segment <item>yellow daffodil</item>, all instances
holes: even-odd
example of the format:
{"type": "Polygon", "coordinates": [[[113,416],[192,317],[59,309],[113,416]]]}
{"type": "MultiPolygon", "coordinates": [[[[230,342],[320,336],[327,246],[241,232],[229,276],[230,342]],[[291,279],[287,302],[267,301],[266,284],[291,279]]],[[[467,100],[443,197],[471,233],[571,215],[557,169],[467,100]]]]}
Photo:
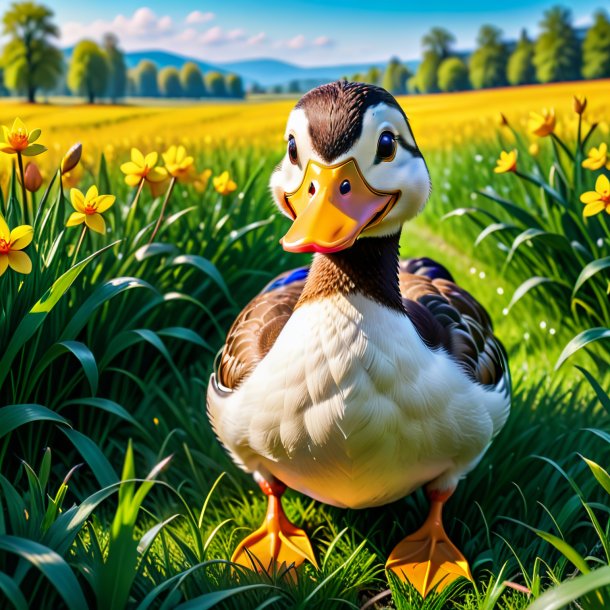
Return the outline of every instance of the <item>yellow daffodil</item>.
{"type": "Polygon", "coordinates": [[[21,251],[31,243],[33,236],[33,228],[28,225],[22,225],[10,230],[5,220],[0,215],[0,275],[1,277],[9,266],[15,271],[22,274],[29,274],[32,269],[32,265],[31,260],[27,254],[21,251]]]}
{"type": "Polygon", "coordinates": [[[64,175],[70,172],[77,166],[80,161],[82,154],[82,145],[79,141],[71,147],[67,152],[62,159],[60,168],[61,170],[61,174],[64,175]]]}
{"type": "Polygon", "coordinates": [[[231,179],[228,171],[224,171],[222,174],[213,178],[213,184],[215,189],[218,193],[222,195],[226,195],[234,192],[237,188],[237,184],[231,179]]]}
{"type": "Polygon", "coordinates": [[[46,147],[34,143],[41,135],[41,129],[35,129],[30,132],[21,119],[16,118],[11,128],[2,125],[3,133],[3,140],[0,144],[0,151],[10,154],[15,154],[19,153],[25,156],[34,156],[42,153],[46,151],[46,147]]]}
{"type": "Polygon", "coordinates": [[[605,210],[610,215],[610,180],[603,174],[597,177],[595,187],[595,191],[589,191],[584,193],[580,196],[580,200],[585,206],[583,213],[585,217],[593,216],[605,210]]]}
{"type": "Polygon", "coordinates": [[[530,112],[530,117],[528,123],[528,127],[530,132],[540,137],[544,137],[550,135],[554,131],[556,123],[555,111],[552,109],[548,110],[544,109],[541,114],[533,112],[530,112]]]}
{"type": "Polygon", "coordinates": [[[582,161],[582,167],[594,171],[605,167],[610,170],[610,158],[608,155],[608,148],[606,142],[600,144],[599,148],[592,147],[588,152],[588,158],[582,161]]]}
{"type": "Polygon", "coordinates": [[[152,152],[144,156],[142,152],[136,148],[131,148],[131,161],[121,164],[121,170],[125,175],[125,182],[130,186],[138,186],[143,180],[149,183],[156,183],[163,182],[167,177],[167,172],[164,168],[156,167],[158,159],[158,153],[152,152]]]}
{"type": "Polygon", "coordinates": [[[583,95],[573,95],[573,108],[576,114],[583,114],[586,108],[587,104],[587,98],[583,95]]]}
{"type": "Polygon", "coordinates": [[[172,145],[162,156],[165,164],[165,168],[170,176],[180,181],[184,182],[188,181],[192,178],[194,170],[194,158],[187,155],[185,147],[181,145],[179,146],[172,145]]]}
{"type": "Polygon", "coordinates": [[[115,196],[109,195],[99,195],[98,190],[96,186],[90,187],[85,196],[80,190],[73,188],[70,192],[70,196],[72,205],[76,211],[72,213],[65,226],[76,226],[85,223],[88,228],[101,234],[105,234],[105,222],[101,214],[110,208],[115,203],[115,196]]]}
{"type": "Polygon", "coordinates": [[[212,170],[208,168],[202,172],[194,179],[193,184],[198,193],[202,193],[206,191],[209,181],[212,174],[212,170]]]}
{"type": "Polygon", "coordinates": [[[528,148],[529,155],[536,156],[540,153],[540,147],[538,143],[536,142],[532,142],[528,148]]]}
{"type": "Polygon", "coordinates": [[[494,168],[494,172],[499,174],[503,173],[512,172],[516,172],[517,160],[517,150],[513,150],[509,152],[502,151],[499,158],[496,162],[497,166],[494,168]]]}

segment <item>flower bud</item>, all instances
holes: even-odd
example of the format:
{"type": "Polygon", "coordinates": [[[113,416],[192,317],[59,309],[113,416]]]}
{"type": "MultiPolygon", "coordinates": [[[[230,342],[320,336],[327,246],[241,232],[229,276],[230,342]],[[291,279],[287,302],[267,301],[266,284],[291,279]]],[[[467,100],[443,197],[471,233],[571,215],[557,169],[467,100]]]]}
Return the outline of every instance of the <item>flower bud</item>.
{"type": "Polygon", "coordinates": [[[43,179],[37,164],[33,162],[29,162],[26,166],[24,173],[24,183],[25,187],[28,191],[33,193],[38,191],[42,185],[43,179]]]}
{"type": "Polygon", "coordinates": [[[509,126],[509,124],[508,120],[505,115],[501,112],[500,112],[498,116],[498,124],[501,126],[509,126]]]}
{"type": "Polygon", "coordinates": [[[79,162],[81,158],[82,152],[82,145],[79,141],[78,143],[74,144],[64,156],[61,162],[61,171],[62,175],[67,173],[71,171],[79,162]]]}
{"type": "Polygon", "coordinates": [[[576,94],[573,98],[573,108],[576,114],[582,115],[586,109],[587,103],[587,98],[581,95],[576,97],[576,94]]]}

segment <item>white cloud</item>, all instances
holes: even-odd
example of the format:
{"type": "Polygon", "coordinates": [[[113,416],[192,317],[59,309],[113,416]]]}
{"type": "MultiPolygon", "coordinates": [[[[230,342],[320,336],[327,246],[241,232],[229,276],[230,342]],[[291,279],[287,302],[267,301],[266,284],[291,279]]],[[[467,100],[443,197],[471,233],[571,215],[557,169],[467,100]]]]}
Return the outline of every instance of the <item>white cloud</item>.
{"type": "Polygon", "coordinates": [[[334,41],[326,36],[320,36],[312,40],[307,39],[303,34],[299,34],[290,39],[278,41],[275,46],[279,48],[286,48],[294,50],[302,50],[316,48],[322,48],[329,47],[334,45],[334,41]]]}
{"type": "Polygon", "coordinates": [[[320,36],[313,40],[313,46],[320,47],[329,47],[334,45],[334,41],[329,38],[330,37],[324,36],[320,36]]]}
{"type": "Polygon", "coordinates": [[[265,32],[261,32],[247,39],[246,44],[250,46],[254,46],[259,45],[267,40],[267,36],[265,32]]]}
{"type": "Polygon", "coordinates": [[[286,42],[286,46],[292,49],[299,49],[303,48],[306,44],[306,39],[304,35],[300,34],[291,39],[286,42]]]}
{"type": "Polygon", "coordinates": [[[190,12],[186,18],[185,23],[192,25],[206,23],[213,20],[215,18],[215,14],[212,12],[204,12],[197,10],[190,12]]]}
{"type": "Polygon", "coordinates": [[[74,22],[68,22],[61,27],[62,40],[63,44],[72,44],[84,38],[98,39],[106,32],[111,31],[121,39],[137,39],[152,38],[159,35],[165,35],[173,32],[173,21],[169,15],[158,17],[149,7],[140,7],[129,17],[120,14],[110,21],[100,19],[88,24],[82,24],[74,22]]]}
{"type": "Polygon", "coordinates": [[[220,26],[214,26],[201,34],[198,38],[199,43],[204,46],[218,46],[227,44],[233,42],[240,42],[246,39],[246,32],[242,29],[235,29],[228,31],[223,30],[220,26]]]}

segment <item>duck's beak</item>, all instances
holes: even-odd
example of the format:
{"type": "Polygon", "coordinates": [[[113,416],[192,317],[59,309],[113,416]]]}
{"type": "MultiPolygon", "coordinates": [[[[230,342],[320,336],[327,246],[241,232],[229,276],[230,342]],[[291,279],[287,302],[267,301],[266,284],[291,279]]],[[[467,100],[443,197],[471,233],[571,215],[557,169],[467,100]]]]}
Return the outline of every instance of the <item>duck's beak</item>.
{"type": "Polygon", "coordinates": [[[332,253],[348,248],[354,243],[363,230],[378,224],[389,211],[398,199],[400,192],[385,192],[374,189],[364,179],[354,158],[336,165],[326,166],[313,161],[308,162],[302,183],[296,191],[285,194],[284,201],[287,210],[295,220],[281,242],[284,249],[291,252],[313,252],[332,253]]]}

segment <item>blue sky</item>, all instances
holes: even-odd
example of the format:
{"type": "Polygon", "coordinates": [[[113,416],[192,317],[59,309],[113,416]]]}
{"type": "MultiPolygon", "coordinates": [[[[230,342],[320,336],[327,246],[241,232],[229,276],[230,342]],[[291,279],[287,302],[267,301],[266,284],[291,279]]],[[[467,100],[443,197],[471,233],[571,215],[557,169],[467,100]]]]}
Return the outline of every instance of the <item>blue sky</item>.
{"type": "MultiPolygon", "coordinates": [[[[126,50],[159,48],[218,62],[259,57],[272,57],[304,65],[314,65],[384,61],[395,55],[405,59],[417,58],[420,53],[420,40],[427,30],[436,25],[445,27],[455,34],[458,48],[472,49],[479,25],[490,23],[502,28],[507,38],[515,38],[523,26],[534,36],[543,11],[555,3],[541,1],[511,0],[510,4],[470,0],[450,1],[350,0],[272,0],[264,2],[248,0],[225,0],[221,2],[141,0],[111,0],[99,1],[49,0],[48,4],[54,10],[62,32],[62,45],[67,46],[84,37],[99,38],[106,31],[116,32],[126,50]]],[[[576,25],[588,25],[594,11],[605,3],[599,1],[573,0],[560,3],[572,10],[576,25]]]]}

